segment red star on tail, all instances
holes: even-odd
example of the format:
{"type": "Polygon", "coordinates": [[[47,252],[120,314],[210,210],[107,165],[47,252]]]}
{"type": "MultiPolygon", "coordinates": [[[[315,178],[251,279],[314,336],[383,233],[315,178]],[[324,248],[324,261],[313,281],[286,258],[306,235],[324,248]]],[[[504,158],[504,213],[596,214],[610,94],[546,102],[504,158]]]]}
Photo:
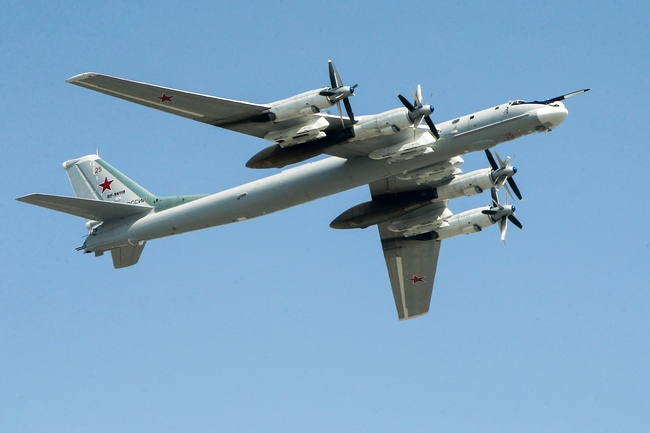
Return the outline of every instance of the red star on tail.
{"type": "Polygon", "coordinates": [[[414,283],[412,284],[422,283],[426,282],[424,280],[425,277],[419,277],[414,275],[413,277],[414,278],[408,279],[414,283]]]}
{"type": "Polygon", "coordinates": [[[99,184],[100,187],[102,187],[102,193],[103,193],[107,190],[111,190],[111,185],[114,180],[111,180],[109,181],[106,176],[105,179],[103,183],[99,184]]]}

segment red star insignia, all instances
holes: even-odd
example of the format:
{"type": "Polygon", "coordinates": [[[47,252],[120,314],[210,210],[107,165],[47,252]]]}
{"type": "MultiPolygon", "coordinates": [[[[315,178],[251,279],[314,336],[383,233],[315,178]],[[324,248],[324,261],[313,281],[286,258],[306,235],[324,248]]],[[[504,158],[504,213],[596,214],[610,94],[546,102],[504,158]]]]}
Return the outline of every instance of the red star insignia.
{"type": "Polygon", "coordinates": [[[419,277],[414,275],[413,277],[414,278],[408,279],[414,283],[412,284],[422,283],[426,282],[424,280],[425,277],[419,277]]]}
{"type": "Polygon", "coordinates": [[[168,102],[173,102],[172,99],[175,96],[173,95],[170,96],[163,93],[162,96],[157,97],[159,100],[160,98],[161,103],[168,102]]]}
{"type": "Polygon", "coordinates": [[[111,185],[114,180],[111,180],[109,181],[106,176],[105,179],[103,183],[99,184],[100,187],[102,187],[102,193],[103,193],[107,190],[111,190],[111,185]]]}

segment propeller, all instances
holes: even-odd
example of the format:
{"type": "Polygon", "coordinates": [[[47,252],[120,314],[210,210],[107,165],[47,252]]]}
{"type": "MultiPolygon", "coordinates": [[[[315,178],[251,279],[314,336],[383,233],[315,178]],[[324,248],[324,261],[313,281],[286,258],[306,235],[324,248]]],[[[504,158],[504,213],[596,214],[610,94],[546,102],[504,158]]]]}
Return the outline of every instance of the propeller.
{"type": "Polygon", "coordinates": [[[342,99],[346,112],[352,124],[356,123],[350,102],[348,101],[349,96],[353,96],[358,83],[352,86],[344,86],[333,62],[334,61],[328,60],[329,72],[331,87],[322,90],[319,94],[328,98],[332,104],[336,104],[343,125],[343,118],[340,103],[342,99]]]}
{"type": "Polygon", "coordinates": [[[499,163],[498,165],[489,149],[485,149],[486,156],[493,170],[493,179],[498,190],[507,180],[506,190],[512,197],[512,193],[508,187],[508,184],[516,196],[520,201],[523,199],[521,193],[512,176],[517,172],[516,167],[510,165],[510,159],[509,155],[503,162],[496,151],[495,153],[499,163]]]}
{"type": "Polygon", "coordinates": [[[522,230],[523,226],[521,223],[515,216],[515,207],[506,203],[505,205],[500,205],[496,188],[497,187],[491,187],[491,195],[493,204],[491,208],[483,210],[482,213],[490,216],[493,221],[499,223],[499,225],[501,240],[505,242],[507,227],[507,222],[509,221],[522,230]]]}
{"type": "Polygon", "coordinates": [[[408,110],[410,119],[413,123],[413,127],[416,129],[423,119],[436,139],[440,139],[438,131],[430,117],[434,110],[434,107],[430,105],[423,105],[421,101],[422,100],[421,93],[421,85],[418,84],[417,88],[417,92],[414,96],[414,104],[411,104],[405,97],[398,93],[398,97],[402,103],[408,110]]]}

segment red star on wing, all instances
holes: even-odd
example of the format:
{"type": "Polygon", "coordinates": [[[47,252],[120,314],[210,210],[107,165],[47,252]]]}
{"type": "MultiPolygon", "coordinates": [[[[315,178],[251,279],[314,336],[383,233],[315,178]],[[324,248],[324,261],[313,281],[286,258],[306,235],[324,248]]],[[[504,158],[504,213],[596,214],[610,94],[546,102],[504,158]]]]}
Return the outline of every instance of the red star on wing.
{"type": "Polygon", "coordinates": [[[157,97],[159,100],[160,98],[161,103],[168,102],[173,102],[172,99],[175,96],[173,95],[170,96],[163,93],[162,96],[157,97]]]}
{"type": "Polygon", "coordinates": [[[109,181],[106,176],[105,179],[103,183],[99,184],[100,187],[102,187],[102,193],[103,193],[107,190],[111,190],[111,185],[114,180],[111,180],[109,181]]]}
{"type": "Polygon", "coordinates": [[[414,278],[408,279],[414,283],[412,284],[423,283],[425,282],[424,278],[426,277],[419,277],[414,275],[413,277],[414,278]]]}

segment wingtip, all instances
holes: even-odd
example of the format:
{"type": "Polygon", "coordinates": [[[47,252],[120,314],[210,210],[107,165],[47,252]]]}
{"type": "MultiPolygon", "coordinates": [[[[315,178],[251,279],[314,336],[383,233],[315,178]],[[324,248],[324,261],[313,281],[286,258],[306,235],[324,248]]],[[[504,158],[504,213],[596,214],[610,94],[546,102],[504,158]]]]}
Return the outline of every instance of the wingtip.
{"type": "Polygon", "coordinates": [[[99,74],[95,72],[86,72],[71,77],[66,80],[67,83],[75,84],[77,82],[81,81],[99,74]]]}
{"type": "Polygon", "coordinates": [[[402,322],[417,318],[427,315],[429,311],[427,310],[428,311],[421,312],[417,314],[414,315],[398,316],[399,321],[402,322]]]}

